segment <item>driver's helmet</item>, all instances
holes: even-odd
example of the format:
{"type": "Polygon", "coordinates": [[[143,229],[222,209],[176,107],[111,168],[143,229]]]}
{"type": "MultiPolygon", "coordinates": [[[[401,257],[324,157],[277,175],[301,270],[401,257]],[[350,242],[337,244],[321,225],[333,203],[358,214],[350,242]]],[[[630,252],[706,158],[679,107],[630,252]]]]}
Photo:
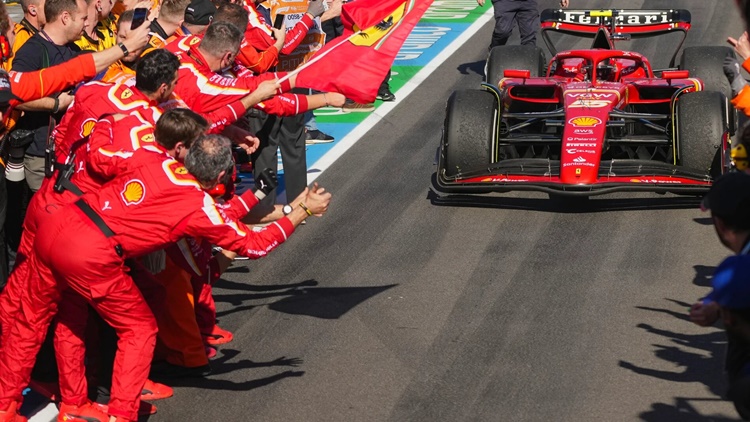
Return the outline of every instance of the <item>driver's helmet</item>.
{"type": "Polygon", "coordinates": [[[597,80],[602,81],[607,81],[612,82],[616,81],[618,68],[616,64],[614,59],[606,59],[601,61],[597,65],[596,76],[597,80]]]}

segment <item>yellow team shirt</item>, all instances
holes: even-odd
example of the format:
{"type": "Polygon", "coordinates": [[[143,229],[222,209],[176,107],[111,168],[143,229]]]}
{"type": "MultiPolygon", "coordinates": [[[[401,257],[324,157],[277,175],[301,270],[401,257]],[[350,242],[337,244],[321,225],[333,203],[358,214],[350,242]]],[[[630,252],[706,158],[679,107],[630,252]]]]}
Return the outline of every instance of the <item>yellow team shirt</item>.
{"type": "Polygon", "coordinates": [[[111,27],[111,22],[104,22],[110,20],[108,17],[98,22],[94,30],[98,36],[98,40],[95,40],[89,36],[84,32],[80,39],[74,42],[82,51],[92,51],[96,52],[101,51],[116,45],[116,33],[111,27]]]}

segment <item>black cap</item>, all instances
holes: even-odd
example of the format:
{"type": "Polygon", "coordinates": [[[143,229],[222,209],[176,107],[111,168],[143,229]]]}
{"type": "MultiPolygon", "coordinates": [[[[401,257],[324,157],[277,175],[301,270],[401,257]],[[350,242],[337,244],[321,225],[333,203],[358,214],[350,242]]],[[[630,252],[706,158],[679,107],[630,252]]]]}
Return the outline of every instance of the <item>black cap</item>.
{"type": "Polygon", "coordinates": [[[701,203],[701,210],[711,210],[712,214],[720,218],[730,225],[736,228],[750,228],[750,175],[743,172],[732,172],[721,176],[714,182],[709,192],[703,199],[701,203]]]}
{"type": "Polygon", "coordinates": [[[11,91],[11,85],[8,73],[0,70],[0,110],[7,108],[11,100],[18,99],[11,91]]]}
{"type": "Polygon", "coordinates": [[[192,0],[185,11],[184,18],[185,23],[196,25],[207,25],[211,22],[216,11],[216,8],[210,0],[192,0]]]}

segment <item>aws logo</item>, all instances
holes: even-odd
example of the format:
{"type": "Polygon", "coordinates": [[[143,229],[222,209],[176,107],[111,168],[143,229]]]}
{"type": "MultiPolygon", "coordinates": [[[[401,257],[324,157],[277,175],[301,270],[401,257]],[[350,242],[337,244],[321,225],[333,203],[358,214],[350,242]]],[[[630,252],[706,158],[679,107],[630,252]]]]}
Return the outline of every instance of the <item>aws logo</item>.
{"type": "Polygon", "coordinates": [[[124,202],[127,206],[133,205],[137,205],[141,203],[145,196],[145,185],[141,181],[137,179],[133,179],[125,184],[123,191],[121,192],[121,196],[124,202]]]}

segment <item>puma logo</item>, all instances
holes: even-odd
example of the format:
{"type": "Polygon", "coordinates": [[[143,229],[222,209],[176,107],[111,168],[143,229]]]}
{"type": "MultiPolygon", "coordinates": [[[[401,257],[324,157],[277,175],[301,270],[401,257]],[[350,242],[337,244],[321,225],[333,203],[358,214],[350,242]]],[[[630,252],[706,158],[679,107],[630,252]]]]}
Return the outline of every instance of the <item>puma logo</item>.
{"type": "Polygon", "coordinates": [[[110,201],[105,201],[104,207],[100,210],[103,211],[110,210],[114,209],[110,206],[110,201]]]}

